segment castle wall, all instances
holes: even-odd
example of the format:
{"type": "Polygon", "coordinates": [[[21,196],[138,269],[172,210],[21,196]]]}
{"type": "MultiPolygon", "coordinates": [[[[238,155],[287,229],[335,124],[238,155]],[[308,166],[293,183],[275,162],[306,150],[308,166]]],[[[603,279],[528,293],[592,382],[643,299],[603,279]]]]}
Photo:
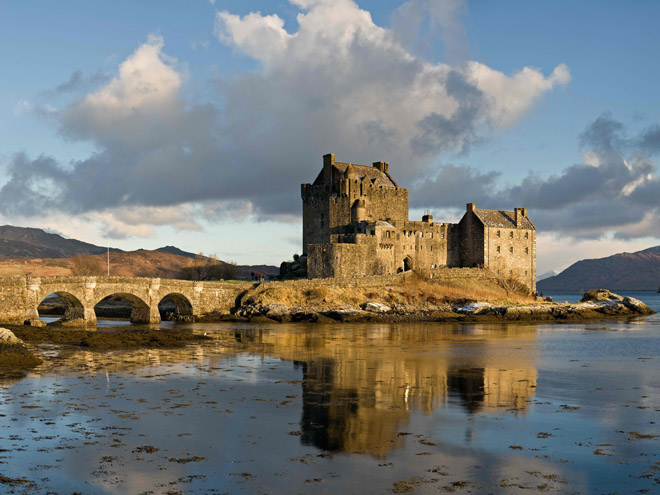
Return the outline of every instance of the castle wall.
{"type": "Polygon", "coordinates": [[[396,273],[396,268],[393,245],[394,233],[392,228],[390,237],[386,237],[386,231],[380,231],[373,235],[357,234],[347,234],[334,236],[336,242],[308,245],[308,278],[339,278],[362,277],[376,275],[388,275],[396,273]]]}
{"type": "Polygon", "coordinates": [[[310,184],[303,184],[301,189],[303,204],[303,254],[306,250],[306,246],[310,244],[324,243],[329,242],[329,232],[330,206],[328,200],[329,195],[327,186],[313,186],[310,184]]]}
{"type": "Polygon", "coordinates": [[[473,211],[467,211],[459,223],[459,262],[460,266],[469,267],[473,267],[484,266],[485,262],[484,257],[485,253],[484,240],[484,225],[479,219],[473,211]]]}
{"type": "Polygon", "coordinates": [[[398,268],[404,269],[404,259],[408,258],[412,261],[412,269],[429,269],[447,265],[448,241],[449,224],[442,224],[430,222],[408,221],[398,226],[397,239],[395,254],[398,268]]]}
{"type": "Polygon", "coordinates": [[[486,227],[485,232],[485,241],[484,245],[485,259],[485,266],[491,269],[495,274],[506,277],[512,277],[524,283],[533,293],[536,289],[536,231],[524,229],[508,229],[496,227],[486,227]]]}

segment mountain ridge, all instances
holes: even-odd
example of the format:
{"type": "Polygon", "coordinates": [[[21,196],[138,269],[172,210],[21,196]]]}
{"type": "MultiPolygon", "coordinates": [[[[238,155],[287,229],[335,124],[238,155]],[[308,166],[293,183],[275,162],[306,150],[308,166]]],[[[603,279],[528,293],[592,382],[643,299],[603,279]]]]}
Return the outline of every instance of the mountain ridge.
{"type": "Polygon", "coordinates": [[[581,260],[573,264],[557,275],[537,282],[537,288],[538,292],[550,290],[581,291],[596,288],[606,288],[612,290],[658,290],[660,285],[660,246],[655,246],[643,250],[631,253],[626,252],[614,254],[606,257],[581,260]]]}
{"type": "MultiPolygon", "coordinates": [[[[126,251],[116,248],[99,246],[75,239],[71,239],[36,228],[28,228],[5,225],[0,227],[0,276],[22,276],[29,273],[35,276],[64,275],[70,274],[74,256],[89,255],[99,257],[98,262],[105,266],[105,255],[110,248],[111,273],[124,276],[148,276],[170,278],[176,278],[183,267],[188,266],[198,255],[180,249],[174,246],[166,246],[153,250],[139,249],[131,251],[126,251]]],[[[267,275],[279,275],[279,267],[260,264],[258,265],[237,265],[237,276],[241,278],[250,278],[250,272],[258,272],[267,275]]],[[[228,262],[219,260],[223,265],[228,262]]]]}

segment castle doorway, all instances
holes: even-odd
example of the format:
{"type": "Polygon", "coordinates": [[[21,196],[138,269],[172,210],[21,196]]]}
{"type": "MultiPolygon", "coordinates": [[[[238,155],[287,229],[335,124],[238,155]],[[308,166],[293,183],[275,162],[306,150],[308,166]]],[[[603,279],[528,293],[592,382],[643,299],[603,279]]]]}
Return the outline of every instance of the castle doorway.
{"type": "Polygon", "coordinates": [[[403,263],[404,267],[404,271],[408,271],[412,270],[413,266],[413,264],[412,259],[408,256],[404,258],[403,263]]]}

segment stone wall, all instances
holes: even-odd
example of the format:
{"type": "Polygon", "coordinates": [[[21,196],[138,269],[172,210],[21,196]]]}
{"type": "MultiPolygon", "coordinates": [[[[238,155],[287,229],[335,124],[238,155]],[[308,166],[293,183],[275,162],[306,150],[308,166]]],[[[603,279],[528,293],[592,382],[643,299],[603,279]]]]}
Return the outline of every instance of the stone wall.
{"type": "Polygon", "coordinates": [[[117,295],[129,301],[133,307],[131,321],[146,323],[160,323],[160,314],[157,306],[165,297],[171,296],[180,312],[190,311],[190,316],[200,316],[210,313],[227,313],[234,307],[236,299],[241,292],[246,290],[253,285],[249,283],[200,282],[153,278],[110,277],[16,277],[0,279],[0,323],[21,324],[35,321],[39,319],[37,307],[49,294],[56,294],[66,303],[67,307],[64,319],[71,326],[95,325],[96,321],[94,306],[108,296],[117,295]]]}

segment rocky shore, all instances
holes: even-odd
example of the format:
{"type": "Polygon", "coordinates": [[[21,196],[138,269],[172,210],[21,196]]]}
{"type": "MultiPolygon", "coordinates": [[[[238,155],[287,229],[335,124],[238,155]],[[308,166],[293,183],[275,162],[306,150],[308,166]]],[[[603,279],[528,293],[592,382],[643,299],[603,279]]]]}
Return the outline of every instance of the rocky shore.
{"type": "Polygon", "coordinates": [[[267,322],[301,322],[320,323],[343,322],[405,322],[426,321],[449,322],[496,321],[544,321],[589,320],[611,317],[630,317],[648,315],[655,313],[646,304],[634,298],[621,296],[604,289],[597,289],[587,292],[579,303],[569,303],[541,301],[529,303],[502,304],[474,301],[461,301],[419,305],[400,303],[387,304],[373,301],[365,301],[355,306],[347,305],[320,309],[313,306],[303,306],[274,303],[265,304],[256,298],[246,298],[230,317],[225,316],[220,319],[232,321],[267,322]]]}
{"type": "Polygon", "coordinates": [[[25,370],[29,369],[41,363],[41,360],[33,354],[31,350],[27,347],[23,340],[17,337],[11,330],[0,327],[0,374],[5,374],[8,372],[15,372],[20,373],[25,370]]]}

